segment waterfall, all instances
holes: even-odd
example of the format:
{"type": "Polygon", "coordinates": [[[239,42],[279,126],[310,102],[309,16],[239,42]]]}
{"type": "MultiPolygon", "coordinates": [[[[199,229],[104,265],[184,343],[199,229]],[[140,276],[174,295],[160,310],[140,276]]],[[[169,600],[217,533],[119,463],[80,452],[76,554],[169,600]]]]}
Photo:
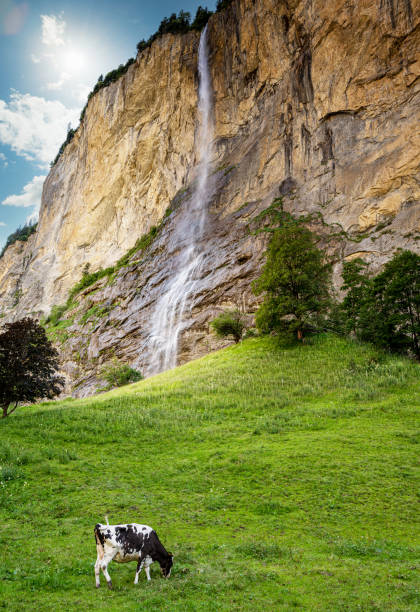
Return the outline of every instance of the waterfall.
{"type": "Polygon", "coordinates": [[[181,213],[170,239],[169,249],[173,253],[180,252],[175,261],[177,267],[171,271],[171,276],[156,304],[151,320],[151,331],[148,345],[149,351],[148,374],[153,374],[175,367],[180,336],[186,324],[184,320],[186,313],[191,311],[194,297],[200,277],[204,255],[200,245],[207,217],[207,209],[212,193],[210,174],[213,129],[212,116],[212,99],[211,82],[208,59],[207,24],[200,37],[198,60],[199,83],[198,98],[199,123],[197,137],[197,156],[196,179],[190,200],[181,213]]]}

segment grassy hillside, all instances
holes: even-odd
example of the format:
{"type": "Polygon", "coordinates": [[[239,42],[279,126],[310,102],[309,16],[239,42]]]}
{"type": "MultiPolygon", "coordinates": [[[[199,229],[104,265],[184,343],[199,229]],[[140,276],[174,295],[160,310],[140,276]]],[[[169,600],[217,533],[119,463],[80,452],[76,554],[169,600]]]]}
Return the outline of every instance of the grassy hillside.
{"type": "Polygon", "coordinates": [[[310,346],[283,348],[270,339],[253,339],[154,378],[87,400],[72,400],[19,409],[13,417],[0,423],[0,606],[9,610],[166,610],[170,611],[293,610],[416,610],[420,602],[418,586],[419,550],[415,489],[418,446],[419,367],[403,359],[386,357],[369,348],[334,338],[322,338],[310,346]],[[96,556],[93,528],[108,511],[111,522],[144,522],[155,527],[164,545],[176,555],[172,578],[164,581],[156,564],[152,566],[152,581],[148,585],[142,572],[138,587],[133,586],[135,563],[109,565],[115,591],[108,591],[101,575],[102,588],[95,591],[93,566],[96,556]]]}

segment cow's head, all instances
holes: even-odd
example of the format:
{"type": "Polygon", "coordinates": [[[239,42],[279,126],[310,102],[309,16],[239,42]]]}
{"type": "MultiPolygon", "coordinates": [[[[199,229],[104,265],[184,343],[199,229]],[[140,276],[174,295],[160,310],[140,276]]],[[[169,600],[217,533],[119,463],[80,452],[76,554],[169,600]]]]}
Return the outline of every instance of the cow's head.
{"type": "Polygon", "coordinates": [[[173,564],[173,557],[174,557],[172,553],[168,553],[168,556],[166,560],[161,564],[161,568],[162,574],[165,578],[169,578],[171,573],[171,571],[173,564]]]}

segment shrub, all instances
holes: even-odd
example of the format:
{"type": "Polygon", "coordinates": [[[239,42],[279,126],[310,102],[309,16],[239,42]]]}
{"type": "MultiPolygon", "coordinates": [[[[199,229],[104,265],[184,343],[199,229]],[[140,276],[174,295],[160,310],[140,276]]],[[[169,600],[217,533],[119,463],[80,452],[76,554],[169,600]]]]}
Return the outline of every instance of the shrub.
{"type": "Polygon", "coordinates": [[[233,310],[231,311],[226,311],[213,320],[210,324],[218,337],[225,337],[232,336],[237,344],[241,340],[245,324],[241,314],[238,310],[233,310]]]}
{"type": "Polygon", "coordinates": [[[124,385],[142,380],[143,378],[142,374],[128,365],[120,362],[115,359],[110,363],[104,365],[100,372],[101,378],[108,383],[108,389],[115,387],[119,387],[124,385]]]}

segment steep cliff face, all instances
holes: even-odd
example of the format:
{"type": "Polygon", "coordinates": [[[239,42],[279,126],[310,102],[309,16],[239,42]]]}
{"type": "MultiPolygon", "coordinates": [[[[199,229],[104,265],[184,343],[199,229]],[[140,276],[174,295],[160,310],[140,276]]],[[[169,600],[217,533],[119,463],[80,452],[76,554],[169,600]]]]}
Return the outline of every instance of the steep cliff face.
{"type": "MultiPolygon", "coordinates": [[[[205,258],[196,297],[180,346],[181,362],[221,345],[209,333],[208,322],[221,306],[239,304],[249,313],[256,307],[249,284],[260,268],[263,240],[249,233],[249,222],[279,194],[290,211],[315,213],[324,231],[338,235],[334,244],[337,279],[342,259],[361,255],[376,269],[400,247],[419,251],[420,210],[419,163],[419,4],[418,0],[336,1],[234,0],[229,9],[213,16],[209,23],[210,66],[214,93],[215,138],[214,195],[202,247],[205,258]]],[[[147,371],[149,322],[153,306],[176,268],[178,253],[171,250],[170,237],[177,223],[184,223],[194,174],[197,115],[197,65],[198,33],[181,36],[166,35],[141,54],[120,81],[100,91],[90,102],[82,127],[46,180],[38,231],[26,245],[12,247],[0,262],[0,304],[8,319],[32,312],[48,312],[52,305],[65,301],[69,288],[80,279],[83,267],[88,263],[92,271],[112,264],[168,212],[152,245],[132,256],[130,263],[86,290],[75,309],[67,314],[73,323],[62,336],[65,367],[82,395],[98,386],[96,376],[100,364],[115,355],[147,371]]]]}
{"type": "MultiPolygon", "coordinates": [[[[168,36],[159,40],[138,58],[122,79],[103,89],[90,101],[84,121],[57,164],[51,170],[44,184],[42,203],[36,241],[30,245],[31,262],[27,273],[21,277],[22,298],[16,309],[17,316],[29,311],[48,312],[52,305],[63,300],[71,286],[79,279],[86,264],[93,270],[113,263],[161,218],[169,202],[182,185],[194,163],[194,137],[196,117],[196,63],[197,35],[180,37],[168,36]]],[[[1,285],[2,303],[6,300],[1,285]]]]}

